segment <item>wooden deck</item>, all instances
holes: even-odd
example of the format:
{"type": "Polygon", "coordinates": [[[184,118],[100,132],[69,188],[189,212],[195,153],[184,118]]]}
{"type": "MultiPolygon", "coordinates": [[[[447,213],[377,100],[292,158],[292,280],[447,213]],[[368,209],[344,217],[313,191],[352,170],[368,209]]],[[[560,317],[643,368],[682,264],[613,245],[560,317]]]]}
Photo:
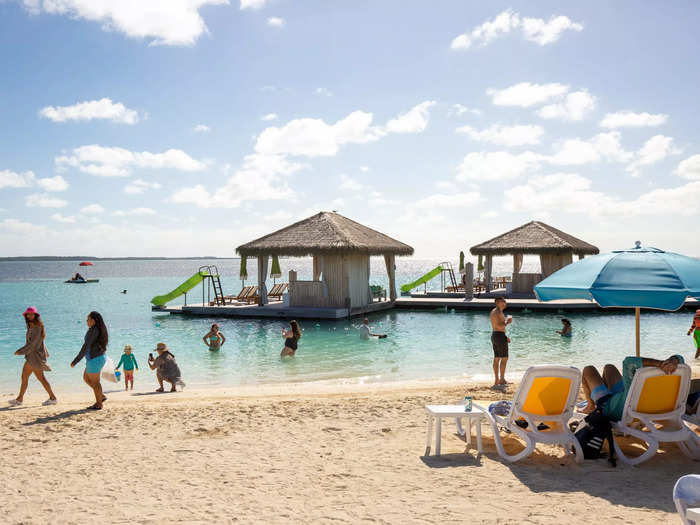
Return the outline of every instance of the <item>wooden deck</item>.
{"type": "Polygon", "coordinates": [[[342,319],[364,315],[374,312],[392,309],[395,304],[390,301],[378,301],[361,308],[352,308],[348,313],[348,309],[342,308],[288,307],[281,302],[270,303],[264,306],[252,305],[241,305],[211,306],[207,304],[189,304],[185,306],[157,307],[152,307],[152,311],[181,315],[213,317],[262,318],[307,319],[342,319]]]}

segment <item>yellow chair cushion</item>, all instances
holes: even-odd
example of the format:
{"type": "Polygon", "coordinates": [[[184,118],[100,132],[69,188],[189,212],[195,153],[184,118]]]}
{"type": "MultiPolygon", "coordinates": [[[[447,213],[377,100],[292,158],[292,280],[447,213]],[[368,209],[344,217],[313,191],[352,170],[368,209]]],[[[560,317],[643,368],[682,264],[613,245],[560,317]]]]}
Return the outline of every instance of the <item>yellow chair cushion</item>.
{"type": "Polygon", "coordinates": [[[664,413],[669,412],[675,409],[680,386],[681,376],[677,375],[665,375],[651,377],[645,380],[637,405],[636,411],[641,413],[652,414],[664,413]]]}
{"type": "Polygon", "coordinates": [[[556,415],[561,414],[565,410],[567,401],[571,387],[571,379],[558,377],[537,377],[533,381],[523,405],[523,411],[535,415],[556,415]]]}

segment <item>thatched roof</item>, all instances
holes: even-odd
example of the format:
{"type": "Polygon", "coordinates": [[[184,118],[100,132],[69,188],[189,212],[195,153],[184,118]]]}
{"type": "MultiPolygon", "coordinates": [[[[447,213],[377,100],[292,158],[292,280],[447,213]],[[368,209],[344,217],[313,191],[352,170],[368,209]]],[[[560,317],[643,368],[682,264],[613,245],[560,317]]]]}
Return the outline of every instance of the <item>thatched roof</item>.
{"type": "Polygon", "coordinates": [[[470,252],[474,255],[540,254],[560,254],[572,252],[574,254],[586,255],[599,254],[599,248],[539,221],[532,221],[528,223],[478,245],[471,247],[470,252]]]}
{"type": "Polygon", "coordinates": [[[356,254],[379,255],[389,254],[402,255],[412,255],[414,251],[412,247],[356,222],[334,212],[321,212],[315,215],[238,247],[235,251],[242,256],[274,255],[283,256],[302,256],[326,254],[356,254]]]}

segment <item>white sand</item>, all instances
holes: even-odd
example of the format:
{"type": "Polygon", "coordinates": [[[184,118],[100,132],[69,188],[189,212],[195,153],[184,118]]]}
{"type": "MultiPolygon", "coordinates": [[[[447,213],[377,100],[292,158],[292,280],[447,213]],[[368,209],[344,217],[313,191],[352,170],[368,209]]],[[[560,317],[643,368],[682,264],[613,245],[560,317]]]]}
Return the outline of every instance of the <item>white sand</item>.
{"type": "MultiPolygon", "coordinates": [[[[144,395],[110,394],[102,412],[83,411],[92,402],[88,391],[63,398],[60,405],[42,408],[40,386],[33,383],[21,409],[0,409],[1,451],[0,490],[1,523],[15,524],[74,523],[370,523],[648,523],[677,522],[671,497],[673,484],[679,476],[700,470],[700,464],[688,461],[672,444],[643,466],[610,468],[604,460],[577,465],[556,448],[539,445],[534,455],[514,465],[503,464],[496,453],[489,428],[484,427],[484,454],[480,457],[455,435],[453,423],[443,425],[442,457],[425,457],[425,403],[455,403],[465,394],[465,386],[413,384],[344,387],[338,394],[301,385],[144,395]]],[[[482,386],[471,385],[468,389],[479,401],[504,398],[482,386]]],[[[509,450],[519,447],[516,438],[505,439],[509,450]]]]}

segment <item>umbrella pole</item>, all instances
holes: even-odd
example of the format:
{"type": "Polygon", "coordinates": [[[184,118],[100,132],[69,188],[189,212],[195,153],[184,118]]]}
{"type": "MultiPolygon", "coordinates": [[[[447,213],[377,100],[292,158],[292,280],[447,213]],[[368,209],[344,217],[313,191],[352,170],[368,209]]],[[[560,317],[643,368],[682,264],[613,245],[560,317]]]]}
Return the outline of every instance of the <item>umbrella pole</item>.
{"type": "Polygon", "coordinates": [[[640,308],[636,306],[635,311],[635,320],[636,342],[636,356],[639,357],[640,355],[640,308]]]}

